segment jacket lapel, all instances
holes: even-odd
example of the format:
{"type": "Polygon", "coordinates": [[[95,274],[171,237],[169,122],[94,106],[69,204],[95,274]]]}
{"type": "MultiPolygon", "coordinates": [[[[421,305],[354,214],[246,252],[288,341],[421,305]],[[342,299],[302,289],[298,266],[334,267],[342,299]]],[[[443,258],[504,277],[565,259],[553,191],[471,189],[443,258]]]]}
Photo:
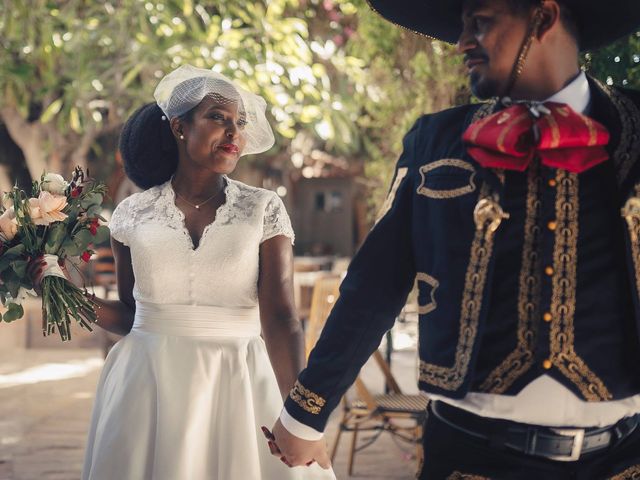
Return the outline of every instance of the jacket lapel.
{"type": "Polygon", "coordinates": [[[620,189],[621,199],[625,199],[636,180],[640,166],[640,111],[633,101],[615,89],[609,87],[590,77],[589,81],[592,93],[592,101],[591,116],[608,128],[610,135],[610,141],[607,149],[614,166],[617,182],[620,189]]]}

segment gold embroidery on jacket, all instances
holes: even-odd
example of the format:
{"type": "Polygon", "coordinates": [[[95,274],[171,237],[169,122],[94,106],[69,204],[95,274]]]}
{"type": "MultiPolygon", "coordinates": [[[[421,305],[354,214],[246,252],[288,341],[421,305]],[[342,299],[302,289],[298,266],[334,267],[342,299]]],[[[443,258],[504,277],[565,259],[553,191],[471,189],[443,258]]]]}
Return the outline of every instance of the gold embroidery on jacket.
{"type": "Polygon", "coordinates": [[[459,334],[454,363],[452,367],[447,367],[420,361],[420,380],[447,390],[455,390],[461,386],[467,373],[471,357],[472,350],[477,334],[478,325],[489,262],[492,254],[494,239],[494,234],[505,214],[495,200],[489,196],[490,188],[487,184],[483,184],[474,216],[477,222],[477,227],[471,247],[470,257],[465,278],[465,282],[461,306],[459,334]],[[478,213],[480,205],[482,212],[478,213]]]}
{"type": "Polygon", "coordinates": [[[425,165],[420,168],[421,183],[417,190],[417,194],[436,199],[445,199],[458,197],[472,192],[476,190],[476,186],[474,181],[475,177],[475,170],[472,165],[465,161],[456,159],[443,159],[425,165]],[[471,172],[469,178],[469,184],[460,188],[445,190],[441,190],[431,189],[425,186],[426,181],[430,172],[438,168],[448,166],[458,168],[471,172]]]}
{"type": "Polygon", "coordinates": [[[483,121],[475,125],[472,134],[470,138],[472,142],[476,141],[477,136],[482,128],[490,119],[488,116],[492,113],[495,108],[497,104],[497,99],[493,99],[489,101],[482,104],[474,114],[469,124],[473,124],[482,120],[483,121]]]}
{"type": "Polygon", "coordinates": [[[403,168],[398,168],[395,180],[389,193],[379,212],[375,223],[377,224],[388,212],[392,208],[395,197],[398,189],[402,181],[406,176],[408,172],[408,167],[401,167],[403,168]]]}
{"type": "Polygon", "coordinates": [[[620,473],[610,478],[609,480],[640,480],[640,465],[636,465],[631,467],[620,473]]]}
{"type": "Polygon", "coordinates": [[[517,346],[498,367],[493,370],[480,387],[482,391],[500,394],[505,392],[513,383],[519,377],[531,367],[534,361],[534,351],[538,330],[541,281],[540,277],[541,261],[538,251],[540,236],[539,218],[540,214],[539,185],[539,162],[533,162],[529,169],[527,179],[526,213],[524,231],[524,241],[519,281],[517,346]]]}
{"type": "MultiPolygon", "coordinates": [[[[460,387],[467,373],[473,344],[477,335],[477,330],[487,272],[493,245],[493,233],[488,226],[497,224],[494,218],[489,224],[476,229],[475,235],[471,245],[470,257],[465,278],[465,283],[461,305],[460,328],[454,363],[453,367],[445,367],[420,361],[420,380],[440,387],[447,390],[454,390],[460,387]]],[[[480,107],[474,114],[471,120],[472,123],[480,120],[493,112],[497,104],[497,100],[493,99],[480,107]]],[[[486,183],[481,186],[479,200],[486,200],[490,193],[490,188],[486,183]]],[[[473,220],[477,220],[475,211],[473,220]]]]}
{"type": "Polygon", "coordinates": [[[596,83],[607,96],[617,110],[620,120],[622,129],[621,129],[619,142],[613,156],[613,160],[616,167],[616,175],[619,184],[622,184],[640,154],[640,111],[636,105],[627,97],[616,90],[594,79],[596,83]]]}
{"type": "Polygon", "coordinates": [[[473,474],[462,473],[458,471],[456,471],[447,477],[447,480],[491,480],[490,478],[477,475],[473,474]]]}
{"type": "Polygon", "coordinates": [[[431,287],[430,293],[430,297],[431,301],[425,305],[419,304],[418,313],[422,315],[428,314],[433,311],[437,308],[437,303],[435,299],[435,293],[439,285],[438,280],[431,276],[427,274],[422,272],[417,272],[416,279],[418,283],[418,289],[419,287],[419,282],[423,282],[427,284],[431,287]]]}
{"type": "Polygon", "coordinates": [[[557,173],[556,220],[557,224],[553,257],[553,267],[551,309],[551,362],[565,376],[577,386],[586,400],[591,401],[611,400],[613,397],[604,384],[588,367],[574,350],[574,319],[576,303],[576,278],[579,203],[578,190],[578,175],[559,169],[557,173]]]}
{"type": "Polygon", "coordinates": [[[626,221],[629,230],[631,247],[635,273],[636,287],[638,293],[640,296],[640,184],[635,185],[635,196],[629,198],[626,202],[621,213],[626,221]]]}
{"type": "Polygon", "coordinates": [[[326,403],[325,399],[307,389],[298,381],[296,381],[289,395],[291,399],[297,403],[302,409],[312,414],[319,414],[322,408],[326,403]]]}

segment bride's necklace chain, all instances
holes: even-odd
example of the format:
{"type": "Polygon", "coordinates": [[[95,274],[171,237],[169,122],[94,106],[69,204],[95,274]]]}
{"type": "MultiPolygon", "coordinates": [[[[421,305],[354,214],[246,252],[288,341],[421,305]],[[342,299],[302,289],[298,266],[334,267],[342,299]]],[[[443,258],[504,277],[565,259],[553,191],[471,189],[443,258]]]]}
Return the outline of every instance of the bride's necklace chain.
{"type": "Polygon", "coordinates": [[[224,192],[224,188],[223,188],[202,202],[195,204],[191,202],[188,200],[183,196],[173,187],[173,189],[176,195],[186,203],[197,210],[199,210],[201,206],[202,206],[219,196],[220,194],[224,192]]]}

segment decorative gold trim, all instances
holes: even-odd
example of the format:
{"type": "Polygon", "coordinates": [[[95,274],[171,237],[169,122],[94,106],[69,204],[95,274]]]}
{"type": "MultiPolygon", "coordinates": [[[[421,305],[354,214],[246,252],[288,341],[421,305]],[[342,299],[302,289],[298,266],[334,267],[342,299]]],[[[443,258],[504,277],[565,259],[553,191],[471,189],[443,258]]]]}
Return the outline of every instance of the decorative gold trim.
{"type": "Polygon", "coordinates": [[[408,172],[408,167],[401,167],[403,168],[398,168],[394,182],[390,191],[378,214],[377,218],[375,223],[377,224],[389,211],[392,207],[398,189],[402,181],[406,176],[408,172]]]}
{"type": "Polygon", "coordinates": [[[504,141],[507,135],[515,126],[521,122],[530,118],[530,114],[527,112],[522,114],[514,119],[509,125],[503,128],[497,140],[497,147],[502,153],[506,153],[506,150],[504,146],[504,141]]]}
{"type": "Polygon", "coordinates": [[[552,135],[552,140],[550,146],[551,149],[555,149],[559,146],[560,140],[560,133],[559,126],[555,118],[551,115],[547,115],[543,118],[548,122],[552,135]]]}
{"type": "Polygon", "coordinates": [[[588,117],[583,115],[582,118],[584,121],[589,132],[589,139],[588,146],[590,147],[595,145],[597,141],[597,132],[596,128],[592,119],[588,117]]]}
{"type": "MultiPolygon", "coordinates": [[[[419,380],[446,390],[455,390],[461,386],[467,373],[474,343],[476,339],[483,295],[489,263],[492,255],[495,231],[500,222],[496,218],[489,215],[475,215],[477,226],[476,232],[471,245],[470,257],[465,278],[465,283],[461,305],[459,334],[453,366],[447,367],[420,361],[420,369],[419,380]]],[[[490,187],[486,183],[481,186],[479,205],[484,201],[497,205],[497,201],[490,197],[490,187]]]]}
{"type": "Polygon", "coordinates": [[[421,177],[421,183],[417,190],[417,194],[425,196],[434,199],[446,199],[458,197],[472,192],[476,190],[476,186],[474,181],[476,172],[472,165],[465,161],[456,159],[442,159],[422,166],[419,170],[421,177]],[[427,188],[425,185],[428,173],[438,168],[447,166],[458,168],[471,172],[469,179],[469,184],[463,187],[447,190],[438,190],[427,188]]]}
{"type": "Polygon", "coordinates": [[[596,79],[594,81],[609,99],[617,110],[620,120],[622,128],[620,135],[620,139],[616,149],[613,154],[613,159],[616,166],[616,175],[619,184],[622,184],[640,155],[640,111],[636,105],[627,97],[596,79]]]}
{"type": "Polygon", "coordinates": [[[292,400],[298,404],[301,408],[309,413],[317,415],[319,414],[326,403],[325,399],[307,389],[297,380],[291,390],[289,395],[292,400]]]}
{"type": "Polygon", "coordinates": [[[600,401],[611,400],[613,397],[604,384],[589,368],[574,350],[574,319],[576,303],[576,283],[579,200],[578,175],[558,168],[557,173],[556,219],[557,225],[553,257],[554,275],[552,279],[551,316],[552,315],[550,338],[551,362],[560,372],[577,386],[585,399],[589,401],[600,401]]]}
{"type": "Polygon", "coordinates": [[[496,107],[498,103],[498,98],[493,98],[486,102],[482,103],[480,107],[476,111],[473,116],[469,124],[471,125],[483,119],[485,120],[476,126],[476,128],[473,133],[471,138],[474,142],[479,130],[486,122],[490,120],[489,115],[493,112],[496,107]]]}
{"type": "Polygon", "coordinates": [[[539,184],[539,161],[534,161],[528,170],[527,183],[526,213],[524,231],[524,241],[519,281],[517,346],[498,367],[493,370],[480,386],[481,391],[497,394],[503,394],[513,383],[518,378],[534,364],[534,352],[538,331],[539,309],[541,290],[541,261],[538,251],[540,236],[539,220],[540,216],[539,184]]]}
{"type": "Polygon", "coordinates": [[[488,477],[485,477],[473,474],[462,473],[458,471],[456,471],[447,477],[447,480],[492,480],[488,477]]]}
{"type": "Polygon", "coordinates": [[[636,288],[639,296],[640,296],[640,184],[636,184],[634,188],[635,192],[635,196],[629,198],[626,202],[621,212],[622,215],[627,223],[630,236],[630,240],[635,273],[636,288]]]}
{"type": "Polygon", "coordinates": [[[608,480],[640,480],[640,465],[635,465],[612,477],[608,480]]]}
{"type": "Polygon", "coordinates": [[[418,305],[418,313],[422,315],[428,314],[433,311],[437,308],[437,303],[435,299],[435,293],[439,285],[439,281],[433,277],[423,272],[418,272],[416,276],[416,282],[423,282],[431,286],[430,296],[431,298],[431,302],[425,305],[418,305]]]}

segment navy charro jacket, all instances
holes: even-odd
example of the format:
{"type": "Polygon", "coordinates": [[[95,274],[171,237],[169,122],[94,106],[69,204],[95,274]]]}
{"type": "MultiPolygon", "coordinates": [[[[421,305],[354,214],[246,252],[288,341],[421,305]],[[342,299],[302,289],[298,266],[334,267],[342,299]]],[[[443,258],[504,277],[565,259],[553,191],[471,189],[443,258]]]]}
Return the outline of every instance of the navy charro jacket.
{"type": "MultiPolygon", "coordinates": [[[[504,208],[504,172],[482,168],[468,154],[460,138],[469,124],[495,111],[496,102],[462,106],[420,118],[405,137],[392,186],[373,229],[354,258],[340,289],[340,296],[304,369],[285,403],[287,411],[300,422],[322,431],[328,418],[406,302],[406,298],[416,282],[419,290],[420,373],[419,384],[421,390],[461,399],[469,390],[513,394],[524,385],[518,379],[535,372],[536,342],[531,319],[524,314],[514,324],[512,353],[496,361],[502,367],[491,371],[490,378],[478,378],[477,359],[491,357],[493,346],[483,343],[495,273],[495,240],[509,215],[504,208]]],[[[557,169],[554,180],[557,184],[556,225],[550,278],[549,333],[544,338],[545,370],[585,400],[592,401],[610,400],[640,393],[640,370],[624,373],[635,378],[623,385],[596,364],[611,361],[596,345],[588,342],[588,322],[575,322],[576,303],[579,189],[582,176],[557,169]],[[589,349],[588,361],[580,355],[589,349]]],[[[605,166],[612,172],[611,193],[617,202],[613,210],[624,230],[624,261],[628,271],[628,310],[620,309],[633,317],[625,333],[637,342],[640,319],[639,302],[640,274],[640,93],[609,88],[591,79],[593,116],[610,129],[610,162],[605,166]]],[[[640,365],[640,352],[623,359],[640,365]]],[[[619,328],[610,344],[622,344],[619,328]]],[[[522,292],[530,282],[523,275],[522,292]]]]}

